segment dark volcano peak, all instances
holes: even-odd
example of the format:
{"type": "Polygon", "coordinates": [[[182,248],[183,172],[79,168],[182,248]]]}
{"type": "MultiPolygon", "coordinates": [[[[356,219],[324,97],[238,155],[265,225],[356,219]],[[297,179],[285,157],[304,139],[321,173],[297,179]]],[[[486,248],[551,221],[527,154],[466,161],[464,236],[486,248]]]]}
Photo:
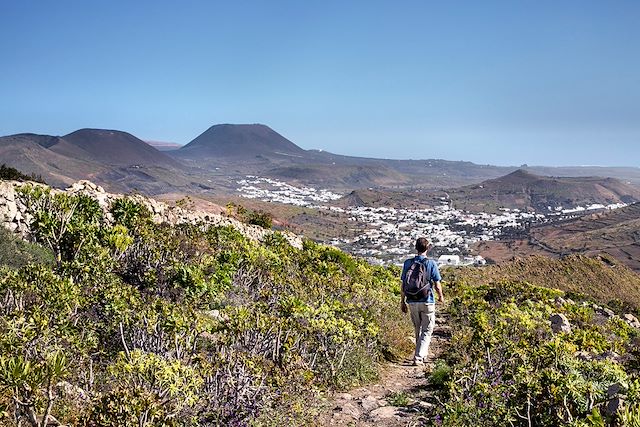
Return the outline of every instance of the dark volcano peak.
{"type": "Polygon", "coordinates": [[[287,155],[302,156],[307,152],[266,125],[258,124],[220,124],[212,126],[188,144],[179,150],[181,154],[191,156],[195,155],[203,157],[254,157],[258,155],[287,155]]]}
{"type": "Polygon", "coordinates": [[[149,165],[171,167],[180,167],[174,159],[159,151],[133,135],[124,131],[85,128],[76,131],[62,137],[63,140],[82,149],[90,154],[93,159],[106,164],[126,166],[133,165],[149,165]]]}

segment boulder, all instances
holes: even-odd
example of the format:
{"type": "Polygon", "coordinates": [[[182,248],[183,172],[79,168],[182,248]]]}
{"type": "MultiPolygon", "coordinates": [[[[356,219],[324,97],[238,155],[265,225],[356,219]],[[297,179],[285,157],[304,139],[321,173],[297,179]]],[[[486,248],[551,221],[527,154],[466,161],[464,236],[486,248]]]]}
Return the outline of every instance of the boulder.
{"type": "Polygon", "coordinates": [[[356,405],[356,404],[349,402],[343,404],[340,408],[341,413],[342,413],[349,416],[354,419],[359,419],[362,414],[361,410],[356,405]]]}
{"type": "Polygon", "coordinates": [[[567,318],[564,314],[556,313],[550,316],[551,328],[554,333],[571,333],[571,327],[570,323],[567,318]]]}
{"type": "Polygon", "coordinates": [[[67,191],[72,192],[77,192],[81,191],[85,189],[85,187],[82,183],[82,181],[78,181],[78,182],[72,184],[71,187],[67,188],[67,191]]]}
{"type": "Polygon", "coordinates": [[[610,416],[615,416],[618,412],[622,410],[624,406],[624,399],[621,397],[614,397],[608,401],[606,406],[605,409],[605,413],[610,416]]]}
{"type": "Polygon", "coordinates": [[[8,200],[5,206],[5,215],[6,221],[13,221],[16,216],[18,212],[17,204],[13,201],[8,200]]]}
{"type": "Polygon", "coordinates": [[[371,395],[369,395],[361,400],[361,405],[362,407],[365,412],[370,412],[375,409],[376,409],[381,406],[380,405],[375,397],[371,395]]]}
{"type": "Polygon", "coordinates": [[[624,391],[624,388],[622,384],[618,382],[613,384],[608,387],[607,392],[607,397],[610,399],[614,398],[615,396],[624,391]]]}
{"type": "Polygon", "coordinates": [[[344,400],[348,401],[353,400],[353,396],[351,394],[347,393],[338,393],[333,397],[337,400],[344,400]]]}
{"type": "Polygon", "coordinates": [[[631,326],[635,328],[640,328],[640,321],[633,315],[629,313],[625,314],[624,313],[623,319],[631,326]]]}

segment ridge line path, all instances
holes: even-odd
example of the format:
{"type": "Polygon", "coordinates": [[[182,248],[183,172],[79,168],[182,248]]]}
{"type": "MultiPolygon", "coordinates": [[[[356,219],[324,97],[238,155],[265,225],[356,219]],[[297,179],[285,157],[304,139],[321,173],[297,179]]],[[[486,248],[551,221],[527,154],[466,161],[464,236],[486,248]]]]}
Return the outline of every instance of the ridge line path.
{"type": "Polygon", "coordinates": [[[438,310],[427,362],[422,366],[412,366],[413,355],[399,362],[388,362],[384,365],[378,382],[353,389],[346,393],[337,393],[330,398],[324,415],[320,417],[318,425],[333,426],[380,427],[413,427],[427,424],[423,413],[439,403],[428,386],[428,375],[435,364],[450,343],[451,329],[448,323],[450,319],[446,306],[438,310]]]}

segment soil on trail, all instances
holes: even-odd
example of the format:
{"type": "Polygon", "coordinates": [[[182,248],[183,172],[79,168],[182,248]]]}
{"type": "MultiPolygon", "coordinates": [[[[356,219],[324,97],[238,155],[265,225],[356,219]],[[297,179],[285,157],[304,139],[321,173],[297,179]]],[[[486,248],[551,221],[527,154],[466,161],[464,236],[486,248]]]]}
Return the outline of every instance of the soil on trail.
{"type": "Polygon", "coordinates": [[[423,413],[438,403],[428,383],[428,376],[436,361],[444,351],[449,343],[451,334],[447,314],[444,310],[438,313],[427,361],[423,366],[412,366],[413,355],[398,363],[388,363],[384,368],[380,379],[377,383],[351,390],[346,393],[336,393],[330,401],[326,415],[320,419],[318,425],[339,426],[371,426],[382,427],[419,426],[427,424],[423,413]]]}

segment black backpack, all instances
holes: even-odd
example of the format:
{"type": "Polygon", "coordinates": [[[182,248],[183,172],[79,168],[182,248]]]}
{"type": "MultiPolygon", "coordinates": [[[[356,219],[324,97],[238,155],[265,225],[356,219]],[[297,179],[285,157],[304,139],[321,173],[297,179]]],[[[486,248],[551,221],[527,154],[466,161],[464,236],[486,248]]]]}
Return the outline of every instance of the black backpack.
{"type": "Polygon", "coordinates": [[[429,295],[431,284],[427,266],[428,260],[423,260],[415,258],[406,273],[403,283],[403,291],[408,301],[417,301],[427,299],[429,295]]]}

